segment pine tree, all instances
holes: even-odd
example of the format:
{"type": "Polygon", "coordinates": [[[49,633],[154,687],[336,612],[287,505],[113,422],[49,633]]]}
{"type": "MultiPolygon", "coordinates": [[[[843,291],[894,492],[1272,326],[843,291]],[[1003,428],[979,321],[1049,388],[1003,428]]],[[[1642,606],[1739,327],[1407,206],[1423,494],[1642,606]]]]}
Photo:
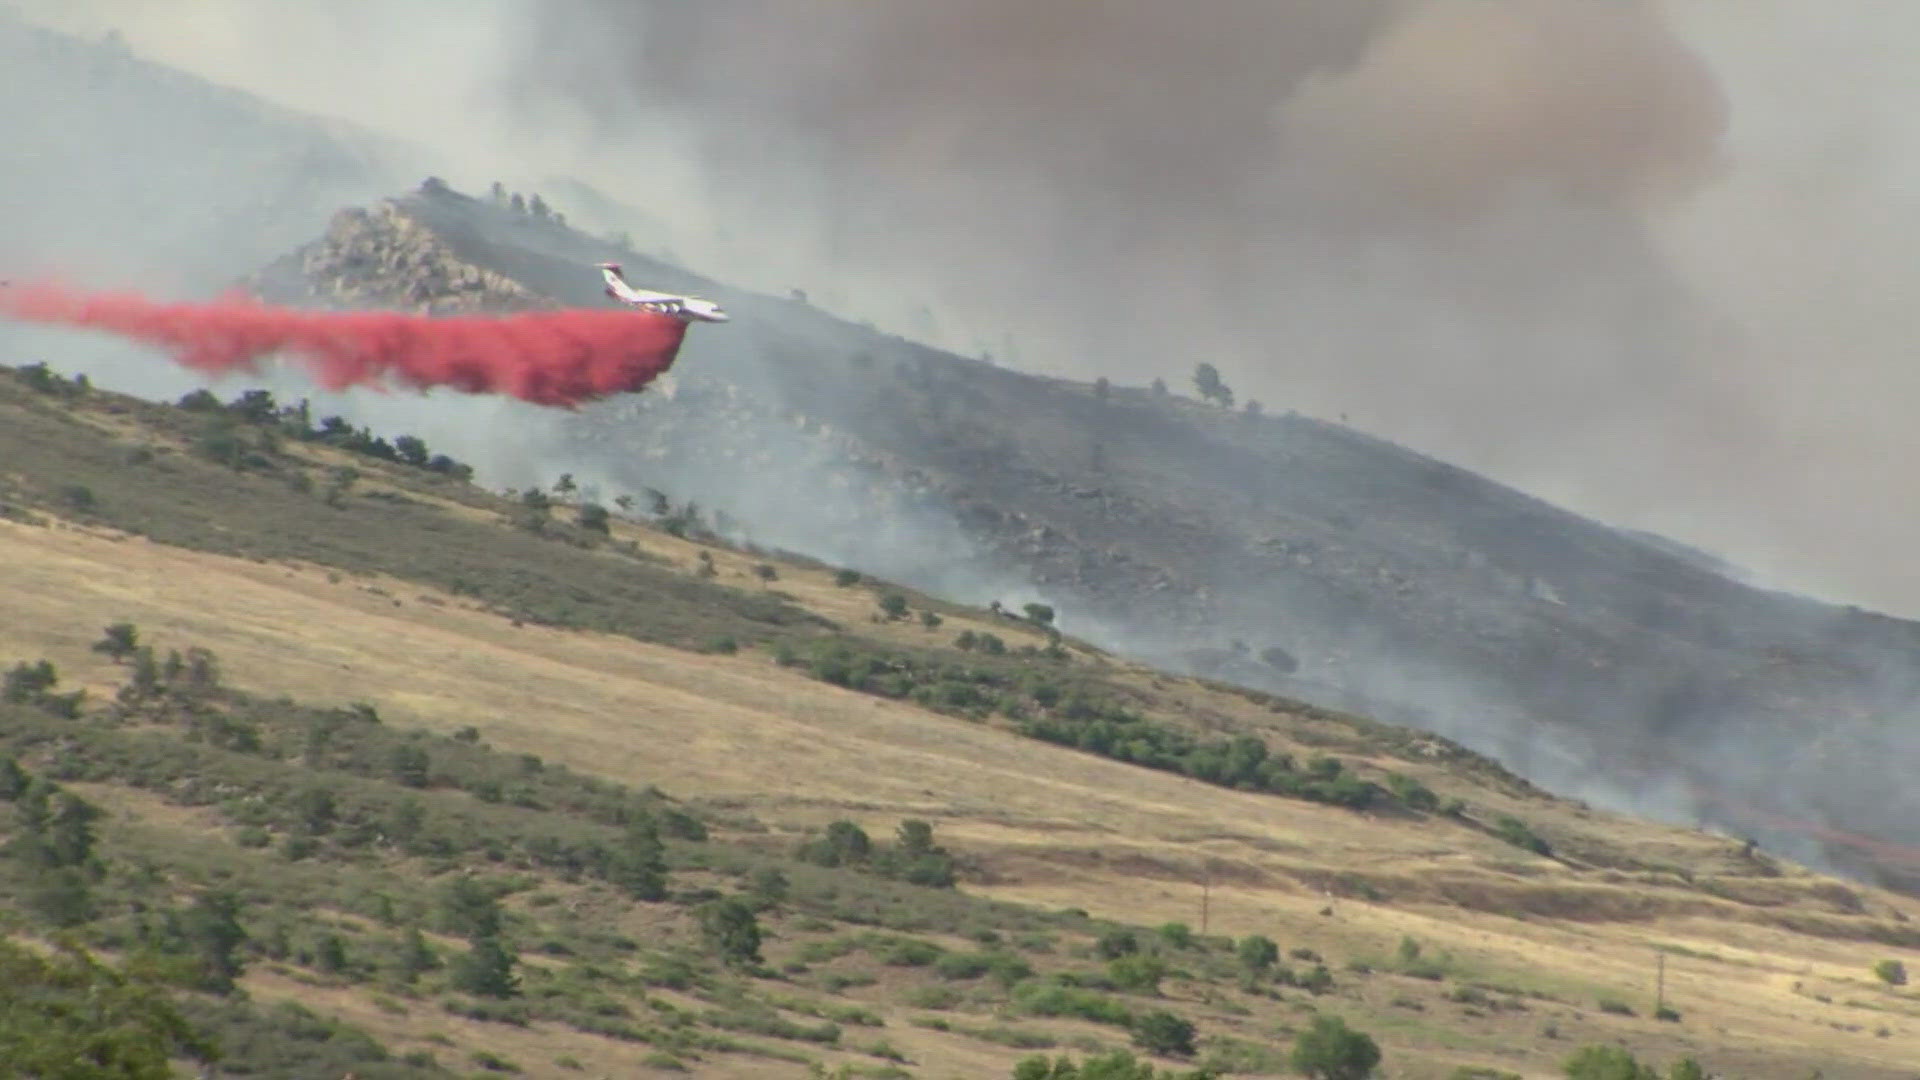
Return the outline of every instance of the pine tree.
{"type": "Polygon", "coordinates": [[[649,816],[629,825],[620,845],[610,856],[607,878],[637,900],[658,901],[666,897],[667,868],[657,826],[653,819],[649,816]]]}
{"type": "Polygon", "coordinates": [[[105,626],[103,637],[92,645],[92,651],[106,655],[117,663],[132,655],[138,646],[138,634],[134,625],[126,621],[105,626]]]}
{"type": "Polygon", "coordinates": [[[515,996],[519,989],[519,981],[513,970],[515,959],[505,948],[496,934],[487,934],[474,940],[471,949],[456,964],[451,974],[451,982],[455,989],[482,997],[505,998],[515,996]]]}
{"type": "Polygon", "coordinates": [[[418,928],[412,928],[402,939],[396,956],[396,968],[402,979],[410,983],[438,965],[439,959],[418,928]]]}

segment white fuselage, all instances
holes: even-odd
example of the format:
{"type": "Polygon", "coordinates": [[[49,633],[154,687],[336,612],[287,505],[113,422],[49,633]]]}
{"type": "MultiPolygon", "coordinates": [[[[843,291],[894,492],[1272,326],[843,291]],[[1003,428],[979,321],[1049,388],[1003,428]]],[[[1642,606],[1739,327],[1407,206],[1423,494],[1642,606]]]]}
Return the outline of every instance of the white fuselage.
{"type": "Polygon", "coordinates": [[[600,264],[608,296],[622,303],[645,311],[672,316],[687,321],[727,322],[729,317],[718,304],[702,298],[635,289],[624,280],[619,264],[600,264]]]}

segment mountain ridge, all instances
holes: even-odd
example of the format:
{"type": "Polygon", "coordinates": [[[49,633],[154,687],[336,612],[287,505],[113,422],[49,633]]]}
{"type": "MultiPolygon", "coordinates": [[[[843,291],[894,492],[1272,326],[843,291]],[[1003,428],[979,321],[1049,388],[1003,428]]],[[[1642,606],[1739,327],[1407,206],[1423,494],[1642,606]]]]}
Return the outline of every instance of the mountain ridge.
{"type": "Polygon", "coordinates": [[[440,257],[510,281],[543,304],[601,303],[591,263],[616,258],[648,284],[714,296],[739,315],[724,330],[695,336],[663,391],[599,404],[564,426],[557,454],[597,482],[622,488],[668,487],[721,512],[745,534],[970,600],[1044,598],[1062,609],[1062,625],[1160,664],[1419,724],[1499,757],[1534,780],[1625,805],[1650,797],[1671,817],[1723,821],[1812,859],[1904,882],[1904,871],[1867,865],[1837,835],[1920,843],[1904,788],[1890,802],[1833,779],[1843,769],[1898,770],[1883,752],[1852,752],[1803,720],[1811,709],[1885,740],[1920,674],[1920,626],[1742,583],[1673,541],[1650,542],[1384,440],[1299,414],[1234,412],[1149,389],[1093,385],[1018,372],[883,334],[790,299],[743,293],[617,245],[435,184],[383,203],[388,240],[335,232],[251,280],[269,298],[305,303],[430,296],[454,305],[443,270],[422,274],[389,256],[347,254],[396,243],[401,221],[432,238],[440,257]],[[301,267],[322,250],[335,261],[318,282],[301,267]],[[1801,759],[1816,744],[1831,756],[1817,771],[1801,759]]]}

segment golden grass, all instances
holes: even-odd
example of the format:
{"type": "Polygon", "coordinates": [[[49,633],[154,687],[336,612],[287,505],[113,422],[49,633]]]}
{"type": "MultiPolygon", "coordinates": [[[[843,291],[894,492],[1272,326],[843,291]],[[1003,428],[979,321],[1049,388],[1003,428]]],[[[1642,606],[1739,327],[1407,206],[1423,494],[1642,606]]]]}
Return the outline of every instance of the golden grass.
{"type": "MultiPolygon", "coordinates": [[[[130,620],[156,648],[206,646],[217,652],[229,682],[257,692],[320,702],[371,701],[391,721],[449,730],[473,724],[495,745],[686,798],[740,805],[782,823],[852,818],[883,833],[906,815],[936,819],[944,841],[986,868],[976,893],[1139,923],[1203,922],[1212,934],[1261,934],[1320,951],[1348,990],[1327,1005],[1379,1030],[1399,1075],[1443,1075],[1452,1064],[1478,1060],[1541,1075],[1580,1042],[1618,1039],[1661,1061],[1683,1052],[1779,1062],[1779,1070],[1742,1074],[1894,1076],[1920,1059],[1920,1009],[1872,982],[1871,965],[1894,951],[1869,942],[1822,939],[1768,925],[1751,910],[1672,882],[1610,881],[1534,858],[1457,823],[1397,819],[1228,790],[1108,761],[818,683],[754,655],[700,655],[609,636],[516,626],[461,599],[400,582],[202,554],[66,526],[42,529],[0,520],[0,658],[53,658],[68,683],[109,693],[122,674],[87,647],[105,623],[130,620]],[[1340,969],[1350,957],[1388,958],[1404,934],[1451,958],[1462,976],[1559,999],[1534,999],[1529,1012],[1464,1019],[1432,983],[1386,975],[1358,981],[1340,969]],[[1680,1025],[1649,1021],[1656,947],[1667,947],[1666,998],[1685,1015],[1680,1025]],[[1344,874],[1359,874],[1388,892],[1384,903],[1326,894],[1344,874]],[[1601,995],[1632,1002],[1638,1018],[1603,1015],[1594,1006],[1601,995]],[[1394,1009],[1395,994],[1427,1002],[1424,1014],[1394,1009]]],[[[351,992],[318,991],[261,971],[248,987],[337,1013],[408,1050],[428,1028],[521,1062],[534,1075],[557,1075],[551,1059],[570,1053],[594,1075],[638,1074],[645,1049],[540,1026],[518,1033],[448,1017],[390,1017],[351,992]]],[[[1511,807],[1538,827],[1583,830],[1623,849],[1656,850],[1672,864],[1726,867],[1728,840],[1557,804],[1518,801],[1432,769],[1428,779],[1496,813],[1511,807]]],[[[931,1067],[920,1075],[1000,1075],[1019,1052],[905,1025],[901,1009],[882,1035],[931,1067]]],[[[775,587],[832,619],[863,623],[874,594],[833,585],[831,572],[782,565],[775,587]]],[[[1192,709],[1249,720],[1266,715],[1259,705],[1187,684],[1192,709]]],[[[1788,910],[1830,911],[1804,891],[1819,879],[1793,872],[1777,886],[1788,910]]],[[[699,545],[635,530],[649,550],[689,568],[699,545]]],[[[702,1075],[774,1075],[797,1066],[730,1057],[702,1075]]],[[[1874,918],[1915,906],[1897,896],[1855,886],[1874,918]]],[[[716,550],[722,581],[762,560],[716,550]]],[[[927,634],[917,623],[872,628],[904,640],[927,634]]],[[[1273,1041],[1272,1026],[1243,1035],[1273,1041]]]]}

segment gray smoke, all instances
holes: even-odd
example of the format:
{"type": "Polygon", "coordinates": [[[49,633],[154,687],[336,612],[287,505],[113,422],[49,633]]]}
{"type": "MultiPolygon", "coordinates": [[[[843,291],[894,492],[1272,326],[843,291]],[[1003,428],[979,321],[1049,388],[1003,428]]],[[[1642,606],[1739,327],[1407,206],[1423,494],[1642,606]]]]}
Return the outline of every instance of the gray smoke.
{"type": "Polygon", "coordinates": [[[1729,6],[1708,0],[1371,0],[1217,1],[1202,12],[1134,0],[1078,8],[986,0],[836,6],[729,0],[703,4],[482,0],[451,19],[437,4],[263,6],[215,0],[178,10],[128,0],[29,1],[34,17],[96,33],[117,27],[131,47],[298,107],[346,117],[435,147],[456,184],[579,174],[667,222],[645,240],[749,286],[806,286],[816,298],[945,345],[1063,374],[1182,383],[1196,360],[1214,361],[1244,398],[1336,416],[1606,519],[1682,535],[1784,583],[1882,608],[1920,611],[1920,590],[1899,557],[1920,545],[1920,515],[1883,492],[1890,464],[1920,449],[1904,408],[1920,380],[1899,355],[1912,271],[1896,244],[1916,208],[1907,147],[1919,145],[1903,55],[1920,13],[1856,0],[1813,11],[1779,0],[1729,6]]]}
{"type": "Polygon", "coordinates": [[[1243,396],[1336,416],[1606,518],[1682,534],[1783,582],[1889,609],[1920,611],[1920,590],[1897,555],[1920,543],[1920,515],[1884,494],[1888,463],[1920,450],[1905,415],[1920,381],[1898,355],[1910,264],[1895,246],[1915,208],[1901,147],[1917,145],[1897,42],[1910,40],[1917,16],[1886,5],[1849,4],[1811,14],[1791,6],[1555,0],[1210,4],[1202,16],[1153,2],[1046,8],[1004,0],[828,7],[739,0],[696,8],[601,3],[596,18],[546,17],[523,77],[540,88],[541,116],[566,115],[591,144],[611,146],[670,130],[674,149],[695,162],[744,259],[845,286],[864,311],[905,329],[922,303],[943,345],[1004,351],[1011,334],[1022,365],[1086,377],[1183,382],[1196,359],[1215,361],[1243,396]]]}

